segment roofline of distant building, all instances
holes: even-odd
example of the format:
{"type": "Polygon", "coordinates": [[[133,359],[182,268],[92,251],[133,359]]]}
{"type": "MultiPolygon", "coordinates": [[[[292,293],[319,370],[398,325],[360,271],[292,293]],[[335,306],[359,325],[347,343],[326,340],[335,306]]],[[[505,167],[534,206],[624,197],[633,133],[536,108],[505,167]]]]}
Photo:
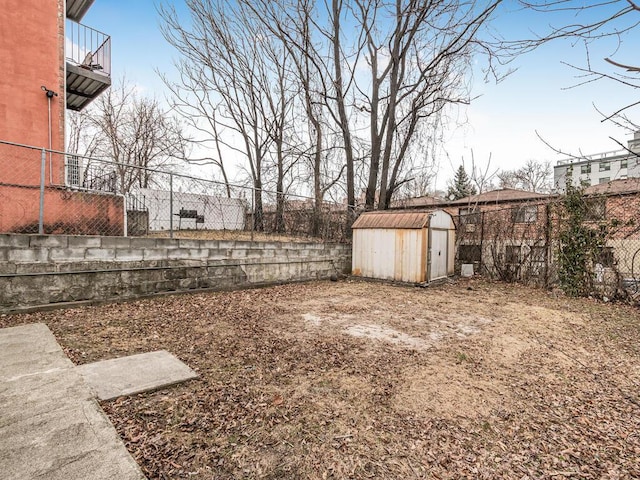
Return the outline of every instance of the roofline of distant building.
{"type": "Polygon", "coordinates": [[[596,161],[615,161],[615,160],[638,156],[638,154],[628,150],[620,149],[618,150],[598,153],[594,154],[586,155],[582,157],[571,157],[558,160],[555,166],[576,165],[590,163],[596,161]]]}

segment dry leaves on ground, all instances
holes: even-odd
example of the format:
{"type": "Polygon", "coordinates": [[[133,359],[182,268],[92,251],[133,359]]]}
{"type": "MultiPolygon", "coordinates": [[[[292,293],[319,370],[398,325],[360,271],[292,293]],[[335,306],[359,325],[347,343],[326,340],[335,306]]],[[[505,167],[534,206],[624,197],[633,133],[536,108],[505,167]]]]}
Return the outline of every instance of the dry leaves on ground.
{"type": "Polygon", "coordinates": [[[81,363],[159,349],[169,350],[199,372],[200,379],[159,391],[101,404],[149,478],[394,478],[549,478],[640,478],[640,330],[637,309],[560,296],[519,286],[471,281],[425,289],[374,283],[348,281],[308,283],[234,292],[182,295],[125,303],[0,318],[0,327],[38,321],[47,323],[74,362],[81,363]]]}

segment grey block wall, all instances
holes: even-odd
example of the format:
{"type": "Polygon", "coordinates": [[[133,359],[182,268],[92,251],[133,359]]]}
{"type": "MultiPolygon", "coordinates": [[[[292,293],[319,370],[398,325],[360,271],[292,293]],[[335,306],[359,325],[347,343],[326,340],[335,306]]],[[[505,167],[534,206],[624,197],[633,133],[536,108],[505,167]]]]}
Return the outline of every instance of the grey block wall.
{"type": "Polygon", "coordinates": [[[351,265],[351,245],[335,244],[257,242],[81,236],[0,234],[0,313],[18,309],[63,302],[127,299],[164,292],[235,288],[328,278],[332,274],[349,272],[351,265]]]}

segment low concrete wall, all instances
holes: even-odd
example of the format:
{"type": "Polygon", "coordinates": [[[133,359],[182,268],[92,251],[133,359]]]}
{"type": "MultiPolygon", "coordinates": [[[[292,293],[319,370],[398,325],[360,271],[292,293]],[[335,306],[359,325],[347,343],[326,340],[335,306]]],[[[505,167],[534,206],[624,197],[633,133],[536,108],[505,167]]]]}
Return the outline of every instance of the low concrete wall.
{"type": "Polygon", "coordinates": [[[0,239],[0,312],[63,302],[98,301],[132,298],[164,292],[235,288],[327,278],[332,274],[349,272],[351,262],[351,246],[341,244],[287,243],[225,241],[79,236],[1,234],[0,239]]]}

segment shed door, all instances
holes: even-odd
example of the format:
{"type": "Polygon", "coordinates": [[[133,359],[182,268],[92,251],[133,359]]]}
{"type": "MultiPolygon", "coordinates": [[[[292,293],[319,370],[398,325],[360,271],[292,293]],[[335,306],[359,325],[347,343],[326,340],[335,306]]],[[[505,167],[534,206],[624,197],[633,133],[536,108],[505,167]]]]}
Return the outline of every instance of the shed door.
{"type": "Polygon", "coordinates": [[[447,246],[448,238],[448,231],[444,230],[432,229],[430,237],[430,271],[429,280],[431,281],[437,279],[447,277],[447,256],[448,250],[447,246]]]}

